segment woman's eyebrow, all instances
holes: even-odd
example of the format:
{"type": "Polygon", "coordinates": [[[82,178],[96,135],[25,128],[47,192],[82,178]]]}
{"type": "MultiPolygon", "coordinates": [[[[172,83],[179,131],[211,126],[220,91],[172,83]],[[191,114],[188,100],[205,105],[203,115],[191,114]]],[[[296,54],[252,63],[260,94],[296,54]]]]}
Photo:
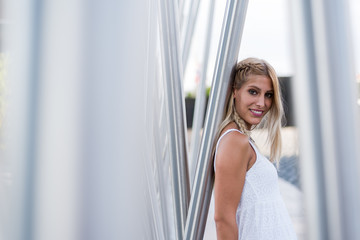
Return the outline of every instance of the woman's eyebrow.
{"type": "MultiPolygon", "coordinates": [[[[258,87],[254,85],[250,85],[250,86],[247,87],[250,88],[254,88],[259,91],[260,91],[262,90],[258,87]]],[[[271,89],[269,90],[265,91],[267,92],[272,92],[275,90],[271,89]]]]}
{"type": "Polygon", "coordinates": [[[253,85],[249,85],[251,86],[248,86],[248,88],[255,88],[257,90],[262,90],[258,87],[253,85]]]}

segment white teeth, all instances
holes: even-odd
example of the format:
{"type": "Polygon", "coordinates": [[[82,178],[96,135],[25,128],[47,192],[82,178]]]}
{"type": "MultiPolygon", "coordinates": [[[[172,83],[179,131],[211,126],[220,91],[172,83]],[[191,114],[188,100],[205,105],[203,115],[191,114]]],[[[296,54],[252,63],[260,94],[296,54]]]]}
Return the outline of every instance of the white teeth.
{"type": "Polygon", "coordinates": [[[262,111],[250,110],[256,114],[262,114],[262,111]]]}

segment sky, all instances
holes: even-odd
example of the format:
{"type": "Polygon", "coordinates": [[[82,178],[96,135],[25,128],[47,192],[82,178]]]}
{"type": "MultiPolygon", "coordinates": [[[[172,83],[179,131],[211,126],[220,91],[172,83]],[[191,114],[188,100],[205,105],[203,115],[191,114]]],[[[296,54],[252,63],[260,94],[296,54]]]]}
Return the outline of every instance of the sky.
{"type": "MultiPolygon", "coordinates": [[[[242,37],[239,55],[239,59],[243,59],[247,57],[258,57],[266,60],[276,69],[278,76],[292,76],[294,72],[291,39],[291,26],[288,2],[285,0],[249,0],[244,29],[242,37]]],[[[204,41],[205,35],[208,4],[209,0],[202,0],[200,6],[198,20],[195,30],[194,37],[189,59],[187,70],[184,75],[184,87],[185,93],[191,92],[195,92],[197,82],[201,71],[204,41]]],[[[226,1],[216,1],[213,30],[211,41],[211,45],[208,70],[207,75],[207,85],[211,86],[212,77],[218,46],[218,40],[220,35],[223,17],[226,1]]],[[[355,68],[358,76],[360,72],[360,26],[360,0],[349,0],[350,8],[350,17],[352,33],[352,40],[354,47],[355,68]]]]}

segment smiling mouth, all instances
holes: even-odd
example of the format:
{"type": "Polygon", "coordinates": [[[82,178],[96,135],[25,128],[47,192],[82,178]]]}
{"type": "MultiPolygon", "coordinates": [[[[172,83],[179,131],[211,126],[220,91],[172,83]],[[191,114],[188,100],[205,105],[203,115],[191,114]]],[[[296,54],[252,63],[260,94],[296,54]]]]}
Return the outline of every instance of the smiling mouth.
{"type": "Polygon", "coordinates": [[[251,109],[250,110],[253,114],[254,115],[258,117],[262,116],[262,115],[264,111],[251,109]]]}

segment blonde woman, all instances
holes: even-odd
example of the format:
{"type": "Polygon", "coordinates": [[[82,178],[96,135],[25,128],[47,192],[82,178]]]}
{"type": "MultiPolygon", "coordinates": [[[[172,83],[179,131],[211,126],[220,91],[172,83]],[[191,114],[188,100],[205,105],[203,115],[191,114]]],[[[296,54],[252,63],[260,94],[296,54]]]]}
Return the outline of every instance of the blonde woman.
{"type": "Polygon", "coordinates": [[[277,240],[291,240],[296,238],[292,223],[279,191],[277,171],[273,164],[279,161],[281,149],[281,122],[283,111],[278,79],[273,67],[263,60],[254,58],[248,58],[236,64],[231,75],[230,86],[227,97],[223,120],[219,128],[214,149],[214,160],[215,180],[214,184],[215,204],[215,217],[217,236],[219,240],[228,239],[262,240],[266,239],[277,240]],[[270,160],[264,157],[259,151],[250,136],[251,130],[261,125],[268,129],[268,140],[271,147],[270,160]]]}

